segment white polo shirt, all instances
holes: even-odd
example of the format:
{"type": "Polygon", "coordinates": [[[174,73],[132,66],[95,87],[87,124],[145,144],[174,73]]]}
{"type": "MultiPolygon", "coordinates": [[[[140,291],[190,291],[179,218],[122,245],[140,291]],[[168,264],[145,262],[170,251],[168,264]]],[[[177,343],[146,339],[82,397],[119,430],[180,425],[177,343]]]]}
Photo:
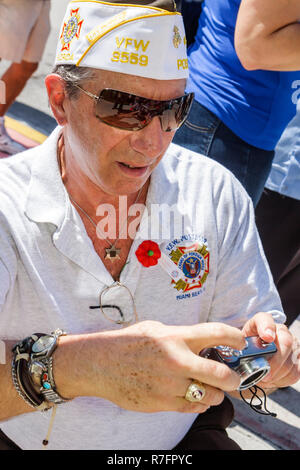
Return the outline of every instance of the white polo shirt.
{"type": "MultiPolygon", "coordinates": [[[[252,203],[243,188],[230,172],[212,160],[172,144],[152,175],[146,203],[147,207],[120,279],[133,295],[140,321],[155,320],[174,325],[189,325],[201,322],[218,321],[241,327],[251,316],[260,311],[272,312],[277,321],[284,322],[285,317],[267,265],[255,227],[252,203]],[[174,272],[163,268],[161,263],[149,268],[144,267],[138,260],[135,253],[142,241],[150,238],[158,243],[164,259],[174,264],[174,272]],[[152,217],[150,225],[148,216],[156,203],[177,209],[174,226],[174,234],[168,233],[169,223],[164,215],[162,226],[152,217]],[[149,236],[149,228],[153,229],[154,238],[149,236]],[[180,215],[184,215],[184,224],[181,230],[182,221],[180,215]]],[[[1,338],[18,340],[36,332],[48,333],[59,327],[71,334],[92,332],[121,327],[110,322],[98,309],[92,310],[90,306],[99,305],[99,293],[114,282],[95,251],[79,215],[71,204],[61,179],[57,161],[57,143],[60,127],[40,146],[0,162],[0,326],[1,338]]],[[[104,399],[80,397],[58,407],[51,438],[49,449],[171,449],[179,442],[195,419],[195,415],[170,412],[148,414],[126,411],[104,399]]],[[[0,423],[1,429],[23,449],[40,449],[49,423],[50,413],[34,412],[0,423]]],[[[105,303],[119,305],[120,295],[112,288],[104,299],[105,303]]]]}

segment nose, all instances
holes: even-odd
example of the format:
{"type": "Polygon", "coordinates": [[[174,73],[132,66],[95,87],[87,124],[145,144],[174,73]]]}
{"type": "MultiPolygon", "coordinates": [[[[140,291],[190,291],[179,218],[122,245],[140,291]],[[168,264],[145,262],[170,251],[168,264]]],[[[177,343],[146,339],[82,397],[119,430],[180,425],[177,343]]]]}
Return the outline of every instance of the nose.
{"type": "MultiPolygon", "coordinates": [[[[146,156],[150,159],[154,159],[161,155],[164,150],[166,143],[166,133],[162,130],[160,121],[159,117],[154,117],[148,125],[144,128],[138,131],[132,133],[131,138],[131,145],[134,150],[146,156]]],[[[170,138],[171,141],[171,135],[170,138]]]]}

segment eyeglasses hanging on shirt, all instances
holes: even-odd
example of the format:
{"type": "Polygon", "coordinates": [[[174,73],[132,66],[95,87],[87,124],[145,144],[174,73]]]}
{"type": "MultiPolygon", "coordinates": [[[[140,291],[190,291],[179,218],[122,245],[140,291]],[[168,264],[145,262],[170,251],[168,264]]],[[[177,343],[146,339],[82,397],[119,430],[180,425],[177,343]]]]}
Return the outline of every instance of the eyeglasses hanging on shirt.
{"type": "Polygon", "coordinates": [[[117,281],[110,286],[105,287],[101,292],[99,296],[99,305],[88,307],[91,309],[100,309],[104,317],[111,322],[116,324],[125,327],[131,324],[131,323],[138,322],[138,317],[135,303],[134,298],[129,288],[123,284],[117,281]],[[118,299],[118,304],[120,305],[115,305],[113,302],[109,303],[105,300],[111,296],[109,294],[118,299]]]}

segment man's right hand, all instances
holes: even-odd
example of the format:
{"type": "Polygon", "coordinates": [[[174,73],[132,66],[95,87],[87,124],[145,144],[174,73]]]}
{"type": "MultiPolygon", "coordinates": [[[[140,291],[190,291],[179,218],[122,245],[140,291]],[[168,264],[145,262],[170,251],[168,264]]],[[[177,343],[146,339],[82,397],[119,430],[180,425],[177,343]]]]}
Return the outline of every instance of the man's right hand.
{"type": "Polygon", "coordinates": [[[54,353],[54,375],[58,392],[69,399],[79,396],[97,396],[108,400],[125,409],[143,412],[173,411],[182,412],[201,413],[223,401],[225,391],[233,391],[239,386],[239,376],[226,365],[199,356],[200,351],[205,348],[220,345],[227,345],[239,350],[245,348],[245,338],[239,329],[220,323],[206,323],[189,326],[170,326],[154,321],[144,321],[123,329],[83,335],[60,337],[60,345],[54,353]],[[191,403],[184,398],[188,387],[194,379],[205,384],[206,393],[201,403],[191,403]]]}

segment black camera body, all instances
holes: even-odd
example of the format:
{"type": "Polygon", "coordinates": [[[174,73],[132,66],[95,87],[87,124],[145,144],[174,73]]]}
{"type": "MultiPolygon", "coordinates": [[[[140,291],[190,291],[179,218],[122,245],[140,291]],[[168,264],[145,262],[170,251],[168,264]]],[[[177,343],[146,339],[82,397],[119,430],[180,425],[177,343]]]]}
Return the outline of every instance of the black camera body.
{"type": "Polygon", "coordinates": [[[267,360],[278,351],[274,342],[268,343],[264,342],[260,337],[255,336],[245,338],[246,342],[246,347],[242,350],[237,350],[227,346],[220,346],[204,349],[200,354],[202,357],[214,360],[225,364],[237,372],[241,376],[241,381],[238,390],[244,390],[253,386],[269,373],[270,366],[267,360]]]}

